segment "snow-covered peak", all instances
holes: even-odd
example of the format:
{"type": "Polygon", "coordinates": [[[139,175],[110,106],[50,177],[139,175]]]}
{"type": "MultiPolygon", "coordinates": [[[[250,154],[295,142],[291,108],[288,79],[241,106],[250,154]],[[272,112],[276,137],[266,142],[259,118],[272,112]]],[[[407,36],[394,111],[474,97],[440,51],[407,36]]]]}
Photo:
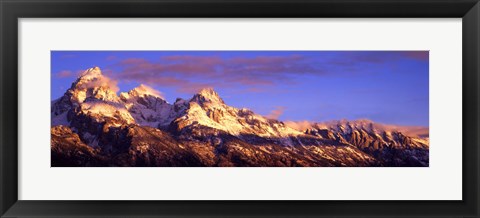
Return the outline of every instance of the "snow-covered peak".
{"type": "Polygon", "coordinates": [[[120,93],[120,98],[123,103],[134,119],[135,119],[136,123],[142,126],[148,126],[156,128],[161,127],[168,125],[171,121],[177,117],[177,111],[175,111],[174,105],[167,103],[164,99],[161,92],[154,89],[146,85],[141,84],[141,85],[133,89],[128,92],[124,92],[120,93]]]}
{"type": "Polygon", "coordinates": [[[91,98],[108,101],[117,102],[119,101],[117,94],[118,88],[116,81],[111,79],[108,77],[103,75],[99,67],[94,67],[88,69],[82,73],[74,83],[73,83],[71,88],[67,91],[72,97],[73,102],[79,103],[83,102],[89,98],[91,98]]]}
{"type": "Polygon", "coordinates": [[[82,78],[86,80],[91,80],[100,77],[104,76],[103,75],[100,68],[98,66],[94,66],[96,67],[90,68],[86,70],[81,74],[79,78],[82,78]]]}
{"type": "Polygon", "coordinates": [[[135,123],[135,120],[129,112],[124,106],[123,104],[105,101],[95,99],[90,101],[82,103],[80,106],[80,109],[83,114],[87,114],[94,117],[97,122],[103,122],[107,118],[113,118],[117,122],[113,122],[118,126],[124,123],[130,124],[135,123]]]}
{"type": "Polygon", "coordinates": [[[384,130],[381,125],[370,120],[366,119],[362,119],[350,121],[350,120],[343,119],[341,120],[336,120],[320,123],[315,123],[312,125],[317,127],[315,128],[324,129],[328,129],[344,133],[350,133],[354,131],[363,131],[361,130],[371,133],[379,133],[384,131],[384,130]]]}
{"type": "Polygon", "coordinates": [[[385,134],[390,135],[395,132],[400,132],[408,136],[422,138],[428,138],[429,132],[429,128],[420,126],[408,126],[392,125],[377,123],[371,120],[366,119],[362,119],[350,121],[344,119],[340,120],[318,123],[310,123],[310,127],[314,127],[318,129],[327,129],[339,132],[350,133],[353,131],[364,131],[369,133],[378,134],[385,134]]]}
{"type": "Polygon", "coordinates": [[[156,90],[153,88],[149,86],[142,84],[141,85],[129,91],[129,95],[132,96],[144,97],[147,96],[152,96],[164,99],[164,98],[161,92],[156,90]]]}
{"type": "Polygon", "coordinates": [[[123,102],[127,103],[127,108],[129,108],[134,104],[140,104],[145,106],[149,108],[152,108],[156,106],[154,105],[161,104],[167,104],[167,103],[163,97],[161,92],[158,91],[146,85],[141,84],[141,85],[133,89],[128,92],[124,92],[120,93],[120,98],[123,102]]]}
{"type": "Polygon", "coordinates": [[[222,100],[217,92],[212,89],[214,88],[205,88],[193,96],[192,101],[196,102],[203,105],[205,103],[215,103],[224,104],[224,101],[222,100]]]}
{"type": "MultiPolygon", "coordinates": [[[[179,113],[183,115],[174,121],[179,130],[189,127],[202,126],[224,131],[230,134],[238,136],[247,135],[253,135],[275,139],[284,138],[288,141],[290,136],[299,135],[304,133],[293,129],[276,120],[271,120],[244,108],[240,109],[226,105],[216,92],[212,88],[202,90],[197,94],[188,102],[178,98],[175,104],[175,111],[178,108],[184,108],[184,113],[179,113]]],[[[291,144],[289,141],[287,144],[291,144]]]]}
{"type": "Polygon", "coordinates": [[[210,87],[208,88],[204,88],[199,91],[198,94],[206,96],[218,96],[218,94],[215,90],[214,92],[214,89],[210,87]]]}

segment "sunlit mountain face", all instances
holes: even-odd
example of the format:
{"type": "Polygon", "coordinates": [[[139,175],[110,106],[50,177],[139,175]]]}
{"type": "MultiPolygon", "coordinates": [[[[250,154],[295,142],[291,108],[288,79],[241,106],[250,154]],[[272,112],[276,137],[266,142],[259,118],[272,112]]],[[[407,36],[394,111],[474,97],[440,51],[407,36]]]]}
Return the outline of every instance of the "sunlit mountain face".
{"type": "MultiPolygon", "coordinates": [[[[51,166],[56,167],[194,167],[429,167],[429,140],[428,127],[382,124],[367,119],[326,121],[306,120],[302,121],[282,120],[279,112],[262,115],[253,109],[229,105],[216,90],[214,86],[203,87],[186,97],[179,97],[169,103],[161,90],[157,90],[149,84],[140,84],[126,92],[119,92],[117,80],[109,77],[98,67],[93,67],[72,78],[71,86],[51,103],[51,166]]],[[[312,103],[305,101],[303,107],[312,107],[312,103]]],[[[247,60],[239,59],[232,63],[241,64],[247,60]]],[[[270,58],[262,61],[268,63],[270,58]]]]}

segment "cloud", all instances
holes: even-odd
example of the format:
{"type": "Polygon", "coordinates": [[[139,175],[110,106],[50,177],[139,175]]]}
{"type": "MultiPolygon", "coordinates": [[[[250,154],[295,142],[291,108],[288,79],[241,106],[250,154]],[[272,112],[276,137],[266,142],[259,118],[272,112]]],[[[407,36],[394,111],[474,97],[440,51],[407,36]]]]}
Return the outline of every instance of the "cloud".
{"type": "Polygon", "coordinates": [[[428,61],[429,59],[429,51],[404,51],[399,54],[403,54],[406,58],[413,59],[421,61],[428,61]]]}
{"type": "Polygon", "coordinates": [[[340,55],[336,58],[332,59],[329,64],[340,66],[353,66],[366,63],[371,64],[391,64],[398,61],[407,59],[411,60],[424,61],[429,61],[429,51],[363,51],[361,52],[350,52],[340,55]]]}
{"type": "Polygon", "coordinates": [[[140,86],[136,88],[139,91],[143,93],[159,97],[163,99],[165,99],[164,94],[161,92],[149,86],[142,84],[140,86]]]}
{"type": "MultiPolygon", "coordinates": [[[[179,88],[178,91],[184,93],[197,93],[203,89],[210,88],[214,89],[214,86],[208,84],[196,83],[190,83],[190,85],[184,85],[179,88]]],[[[215,87],[223,87],[223,85],[218,85],[215,87]]]]}
{"type": "Polygon", "coordinates": [[[57,73],[53,75],[58,78],[76,78],[80,76],[86,70],[78,70],[74,71],[70,70],[64,70],[57,72],[57,73]]]}
{"type": "Polygon", "coordinates": [[[76,75],[71,71],[67,70],[62,70],[64,71],[61,71],[55,74],[56,77],[59,78],[68,78],[74,76],[72,75],[76,75]]]}
{"type": "Polygon", "coordinates": [[[314,122],[308,121],[287,121],[283,122],[289,127],[300,131],[304,131],[310,128],[314,125],[314,122]]]}
{"type": "Polygon", "coordinates": [[[285,109],[285,107],[279,106],[277,106],[276,109],[272,110],[269,114],[264,117],[267,117],[269,119],[274,119],[278,120],[280,116],[284,113],[285,109]]]}
{"type": "Polygon", "coordinates": [[[309,64],[305,62],[305,58],[299,55],[281,56],[231,57],[233,58],[222,58],[218,56],[210,56],[174,55],[172,56],[164,56],[155,61],[139,58],[130,58],[119,61],[115,66],[120,71],[115,77],[121,80],[137,81],[145,84],[176,87],[179,91],[188,92],[206,87],[228,86],[243,85],[260,87],[261,86],[272,85],[279,82],[292,82],[291,77],[295,74],[318,73],[322,70],[314,68],[309,64]]]}
{"type": "Polygon", "coordinates": [[[356,52],[342,52],[320,53],[314,56],[310,55],[305,56],[296,54],[267,56],[263,55],[255,56],[237,56],[229,57],[214,55],[207,56],[185,55],[178,55],[162,56],[155,60],[140,58],[131,58],[119,60],[112,66],[116,73],[110,75],[121,81],[134,81],[145,84],[172,87],[181,92],[189,93],[207,87],[234,87],[242,86],[250,88],[245,90],[256,90],[275,87],[276,84],[290,85],[299,82],[299,75],[306,75],[321,76],[330,74],[354,72],[359,73],[366,73],[371,72],[363,64],[390,64],[404,59],[424,61],[428,59],[428,51],[360,51],[356,52]]]}
{"type": "Polygon", "coordinates": [[[87,89],[91,88],[100,87],[108,87],[113,91],[116,93],[117,92],[120,90],[118,86],[118,82],[117,81],[104,76],[100,76],[95,80],[90,81],[81,85],[79,88],[87,89]]]}
{"type": "Polygon", "coordinates": [[[124,69],[123,70],[122,74],[127,77],[136,76],[147,73],[147,74],[156,76],[175,73],[176,74],[188,75],[197,74],[201,73],[210,75],[216,71],[215,67],[222,62],[220,60],[218,57],[206,57],[184,56],[166,56],[168,57],[163,57],[157,62],[150,61],[146,59],[136,58],[131,58],[120,61],[117,65],[124,69]]]}
{"type": "Polygon", "coordinates": [[[112,61],[117,59],[117,57],[113,55],[109,55],[111,56],[107,56],[106,59],[108,61],[112,61]]]}
{"type": "Polygon", "coordinates": [[[376,74],[390,72],[398,72],[401,66],[406,63],[419,62],[428,64],[429,58],[429,51],[356,51],[354,52],[333,52],[329,58],[325,58],[320,64],[329,70],[329,74],[349,74],[354,75],[363,74],[361,75],[376,74]]]}

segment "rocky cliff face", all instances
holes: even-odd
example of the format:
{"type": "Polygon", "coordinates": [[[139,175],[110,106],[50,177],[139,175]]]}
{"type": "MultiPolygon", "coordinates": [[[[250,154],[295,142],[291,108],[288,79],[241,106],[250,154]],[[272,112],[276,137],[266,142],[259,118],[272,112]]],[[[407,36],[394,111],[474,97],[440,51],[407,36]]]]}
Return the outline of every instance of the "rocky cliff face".
{"type": "Polygon", "coordinates": [[[429,158],[429,145],[428,132],[421,137],[416,137],[411,135],[407,135],[399,131],[397,127],[378,124],[368,120],[361,120],[350,122],[346,120],[320,124],[318,122],[304,132],[307,134],[314,135],[352,145],[366,153],[376,158],[382,165],[393,166],[428,166],[429,158]]]}
{"type": "Polygon", "coordinates": [[[293,128],[280,121],[263,117],[247,109],[240,109],[228,106],[213,89],[204,89],[189,99],[178,99],[172,104],[167,103],[159,92],[147,86],[142,85],[130,91],[117,96],[114,82],[102,74],[99,68],[91,68],[84,72],[72,85],[62,97],[52,102],[52,118],[51,139],[52,166],[163,166],[167,167],[182,166],[196,167],[201,166],[270,166],[274,167],[297,166],[428,166],[428,138],[403,134],[398,128],[388,128],[370,121],[314,123],[306,129],[293,128]]]}

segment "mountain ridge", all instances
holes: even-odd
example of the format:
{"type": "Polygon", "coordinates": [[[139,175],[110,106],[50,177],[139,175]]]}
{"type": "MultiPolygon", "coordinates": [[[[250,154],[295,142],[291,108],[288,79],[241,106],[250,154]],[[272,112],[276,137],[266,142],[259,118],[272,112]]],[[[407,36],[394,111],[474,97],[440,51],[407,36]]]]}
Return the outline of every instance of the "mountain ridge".
{"type": "Polygon", "coordinates": [[[117,95],[118,89],[115,82],[102,74],[100,68],[96,67],[85,70],[60,99],[52,101],[52,157],[58,157],[52,160],[52,166],[286,166],[428,166],[428,140],[403,134],[395,128],[388,128],[373,122],[357,125],[349,121],[328,124],[322,123],[313,123],[308,129],[302,130],[290,127],[288,123],[264,117],[246,108],[239,109],[227,105],[213,88],[203,89],[189,99],[178,98],[172,105],[165,100],[160,92],[143,84],[127,92],[123,92],[117,95]],[[92,159],[87,163],[69,162],[59,153],[73,150],[82,151],[80,159],[92,159]],[[69,136],[64,143],[58,136],[59,132],[69,136]],[[81,143],[70,142],[79,139],[81,143]],[[71,144],[78,144],[78,149],[71,144]],[[86,149],[84,144],[93,149],[86,149]]]}

